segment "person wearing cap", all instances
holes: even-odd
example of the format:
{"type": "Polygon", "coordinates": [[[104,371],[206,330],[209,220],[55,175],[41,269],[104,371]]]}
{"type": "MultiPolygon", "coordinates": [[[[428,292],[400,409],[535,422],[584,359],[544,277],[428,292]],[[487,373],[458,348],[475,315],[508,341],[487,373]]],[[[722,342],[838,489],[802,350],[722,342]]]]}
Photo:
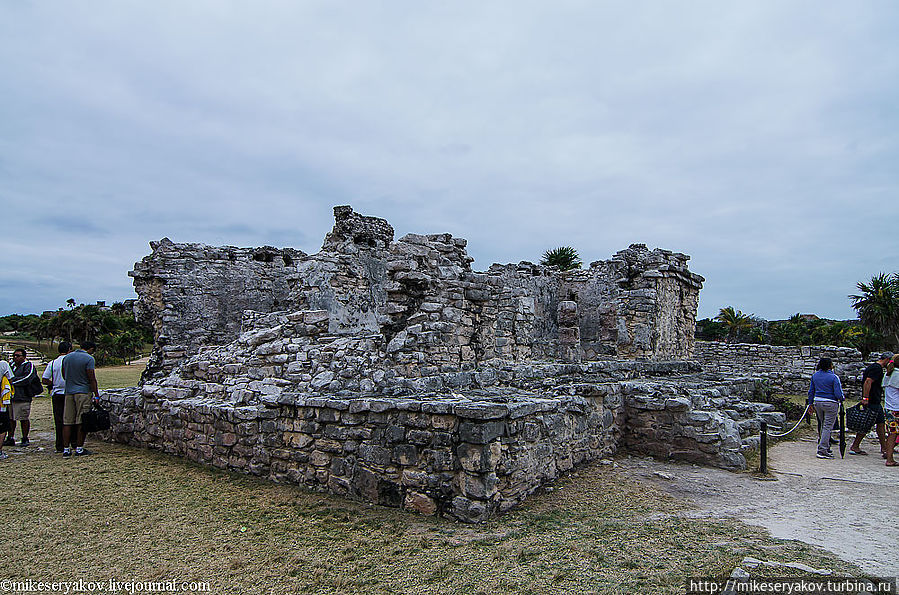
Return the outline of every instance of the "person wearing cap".
{"type": "MultiPolygon", "coordinates": [[[[876,414],[875,427],[881,449],[882,457],[887,458],[886,448],[885,417],[882,403],[883,391],[884,366],[891,361],[894,355],[892,352],[882,352],[877,356],[877,360],[866,368],[862,377],[863,383],[861,404],[876,414]]],[[[867,455],[867,452],[861,449],[861,444],[866,432],[858,432],[849,450],[850,454],[857,455],[867,455]]]]}

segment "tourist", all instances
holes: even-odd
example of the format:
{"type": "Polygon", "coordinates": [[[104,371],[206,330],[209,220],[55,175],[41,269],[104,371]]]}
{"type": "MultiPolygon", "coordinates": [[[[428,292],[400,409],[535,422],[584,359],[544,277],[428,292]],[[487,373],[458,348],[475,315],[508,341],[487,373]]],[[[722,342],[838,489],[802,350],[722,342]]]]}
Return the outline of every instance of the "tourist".
{"type": "MultiPolygon", "coordinates": [[[[14,361],[12,370],[14,375],[10,382],[13,387],[13,394],[11,402],[10,428],[8,437],[3,443],[10,446],[15,445],[15,436],[16,422],[20,423],[22,435],[19,445],[24,447],[29,445],[30,419],[30,412],[33,397],[39,395],[41,391],[37,391],[32,388],[37,380],[37,372],[35,366],[27,360],[25,348],[14,349],[13,357],[14,361]]],[[[40,387],[39,381],[36,386],[40,387]]]]}
{"type": "Polygon", "coordinates": [[[9,364],[6,360],[0,359],[0,376],[4,376],[8,379],[11,380],[13,376],[12,370],[9,364]]]}
{"type": "Polygon", "coordinates": [[[839,378],[833,371],[833,363],[831,358],[824,357],[819,360],[811,380],[808,396],[807,404],[814,407],[818,419],[822,421],[816,457],[823,459],[834,459],[831,449],[831,433],[838,415],[840,403],[844,400],[844,396],[839,378]]]}
{"type": "Polygon", "coordinates": [[[55,433],[55,449],[57,453],[63,452],[64,445],[63,438],[63,416],[65,401],[65,381],[62,375],[62,362],[64,358],[71,350],[71,344],[67,341],[61,341],[58,346],[59,356],[48,365],[43,374],[42,379],[51,396],[55,433]]]}
{"type": "Polygon", "coordinates": [[[886,366],[886,376],[884,380],[884,404],[885,428],[888,433],[885,450],[886,466],[899,466],[894,460],[894,451],[899,435],[899,372],[894,371],[899,362],[899,355],[896,355],[886,366]]]}
{"type": "MultiPolygon", "coordinates": [[[[882,401],[883,392],[882,383],[884,375],[884,366],[891,361],[894,355],[892,352],[884,352],[879,355],[877,360],[866,368],[863,374],[862,405],[876,414],[875,425],[876,433],[880,444],[882,456],[886,458],[885,416],[882,401]]],[[[867,455],[867,452],[861,449],[861,442],[867,432],[859,431],[849,451],[852,455],[867,455]]]]}
{"type": "Polygon", "coordinates": [[[92,355],[96,347],[95,343],[88,341],[81,343],[81,348],[71,352],[62,359],[62,373],[65,384],[65,401],[63,417],[63,457],[72,456],[72,443],[75,443],[74,455],[78,456],[92,454],[88,450],[83,448],[85,437],[85,433],[81,424],[82,415],[91,408],[92,394],[94,400],[99,400],[99,392],[95,374],[95,360],[92,355]]]}
{"type": "Polygon", "coordinates": [[[8,364],[4,360],[0,360],[0,461],[9,457],[2,449],[10,424],[9,413],[8,409],[10,405],[13,390],[10,381],[12,374],[8,364]]]}

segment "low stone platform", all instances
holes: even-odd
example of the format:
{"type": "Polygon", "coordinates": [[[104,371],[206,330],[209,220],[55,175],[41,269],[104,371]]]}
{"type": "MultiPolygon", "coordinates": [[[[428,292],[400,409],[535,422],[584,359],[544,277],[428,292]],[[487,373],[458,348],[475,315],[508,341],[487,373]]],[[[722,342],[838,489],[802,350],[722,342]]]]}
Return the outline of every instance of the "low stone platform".
{"type": "Polygon", "coordinates": [[[115,420],[109,440],[160,450],[223,469],[231,469],[384,505],[476,523],[514,507],[532,492],[580,464],[617,453],[621,447],[633,452],[733,469],[744,468],[741,430],[758,422],[760,414],[777,423],[779,414],[769,412],[772,406],[748,402],[756,383],[751,379],[725,380],[696,372],[695,365],[683,362],[602,361],[579,364],[495,362],[480,372],[481,388],[470,385],[455,392],[397,395],[348,396],[291,392],[259,395],[252,403],[223,402],[218,393],[204,393],[203,382],[169,379],[165,385],[106,391],[103,397],[115,420]]]}

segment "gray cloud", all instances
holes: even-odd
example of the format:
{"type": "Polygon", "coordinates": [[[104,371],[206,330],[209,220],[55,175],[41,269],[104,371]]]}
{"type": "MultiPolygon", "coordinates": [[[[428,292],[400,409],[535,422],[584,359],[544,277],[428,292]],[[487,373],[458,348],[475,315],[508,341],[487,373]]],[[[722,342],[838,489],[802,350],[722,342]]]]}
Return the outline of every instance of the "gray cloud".
{"type": "Polygon", "coordinates": [[[895,267],[899,243],[886,211],[899,186],[896,112],[899,60],[895,39],[899,8],[887,1],[821,8],[810,2],[766,2],[735,6],[709,2],[634,7],[583,2],[403,6],[265,2],[246,7],[212,1],[192,3],[104,3],[91,12],[75,6],[8,3],[0,7],[0,102],[0,194],[5,212],[26,210],[27,238],[40,238],[39,249],[18,247],[18,234],[0,243],[9,260],[0,294],[0,313],[55,308],[73,295],[81,302],[130,296],[129,270],[156,238],[238,245],[289,245],[314,253],[331,224],[331,206],[352,203],[359,211],[388,218],[399,233],[447,231],[466,238],[478,269],[497,261],[537,260],[545,249],[566,243],[578,247],[585,261],[603,259],[636,241],[692,254],[692,267],[707,278],[699,314],[708,317],[727,304],[774,319],[805,310],[836,317],[853,316],[847,297],[859,280],[895,267]],[[80,222],[80,231],[66,232],[66,221],[80,222]]]}

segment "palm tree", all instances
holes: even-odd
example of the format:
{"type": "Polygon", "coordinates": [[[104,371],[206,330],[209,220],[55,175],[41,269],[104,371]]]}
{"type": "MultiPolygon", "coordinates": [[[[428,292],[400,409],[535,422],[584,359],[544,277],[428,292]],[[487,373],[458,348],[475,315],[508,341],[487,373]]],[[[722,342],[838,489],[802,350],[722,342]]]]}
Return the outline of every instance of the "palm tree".
{"type": "Polygon", "coordinates": [[[80,341],[94,341],[103,330],[102,324],[104,317],[104,313],[95,305],[80,305],[75,310],[76,327],[79,333],[80,341]]]}
{"type": "Polygon", "coordinates": [[[73,340],[74,331],[77,324],[74,310],[65,310],[59,312],[57,316],[58,332],[58,336],[70,342],[73,340]]]}
{"type": "Polygon", "coordinates": [[[124,359],[126,364],[129,363],[129,358],[139,354],[144,344],[143,338],[140,332],[136,330],[127,330],[122,332],[118,336],[117,343],[119,351],[124,359]]]}
{"type": "Polygon", "coordinates": [[[546,251],[543,256],[540,264],[547,266],[555,266],[564,271],[578,269],[583,265],[577,251],[573,247],[567,246],[557,248],[546,251]]]}
{"type": "Polygon", "coordinates": [[[727,326],[728,330],[727,342],[729,342],[743,332],[749,330],[752,326],[752,320],[750,315],[746,315],[739,310],[735,310],[732,306],[721,308],[716,319],[727,326]]]}
{"type": "Polygon", "coordinates": [[[35,321],[34,330],[34,334],[38,341],[39,348],[41,339],[49,339],[49,343],[47,353],[51,352],[53,337],[52,327],[50,318],[46,318],[42,316],[42,317],[35,321]]]}
{"type": "Polygon", "coordinates": [[[862,294],[849,296],[861,322],[883,335],[886,342],[894,346],[899,346],[899,273],[886,274],[881,273],[871,278],[870,284],[859,282],[856,286],[862,294]]]}

